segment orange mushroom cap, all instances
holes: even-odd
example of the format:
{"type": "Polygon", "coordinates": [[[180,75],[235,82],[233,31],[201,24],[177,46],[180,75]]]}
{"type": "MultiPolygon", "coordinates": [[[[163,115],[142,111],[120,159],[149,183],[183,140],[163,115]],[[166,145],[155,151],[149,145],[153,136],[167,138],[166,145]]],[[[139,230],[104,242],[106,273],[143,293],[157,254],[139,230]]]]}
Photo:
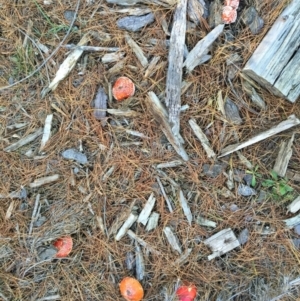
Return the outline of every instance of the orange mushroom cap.
{"type": "Polygon", "coordinates": [[[73,246],[73,242],[71,236],[66,236],[56,240],[53,244],[53,245],[58,251],[55,256],[56,258],[60,258],[68,256],[71,251],[73,246]]]}
{"type": "Polygon", "coordinates": [[[135,91],[135,86],[133,82],[129,78],[125,77],[121,77],[117,79],[113,86],[112,91],[114,97],[117,101],[121,101],[130,97],[134,95],[135,91]]]}
{"type": "Polygon", "coordinates": [[[139,281],[134,278],[130,277],[126,277],[120,282],[119,286],[121,294],[127,301],[139,301],[143,299],[144,293],[143,287],[141,285],[139,281]]]}
{"type": "Polygon", "coordinates": [[[190,285],[188,286],[182,286],[177,289],[176,294],[178,297],[180,301],[193,301],[195,298],[197,294],[197,289],[194,285],[190,285]]]}
{"type": "Polygon", "coordinates": [[[223,8],[222,15],[222,19],[225,24],[235,23],[237,16],[237,12],[233,7],[229,6],[224,6],[223,8]]]}

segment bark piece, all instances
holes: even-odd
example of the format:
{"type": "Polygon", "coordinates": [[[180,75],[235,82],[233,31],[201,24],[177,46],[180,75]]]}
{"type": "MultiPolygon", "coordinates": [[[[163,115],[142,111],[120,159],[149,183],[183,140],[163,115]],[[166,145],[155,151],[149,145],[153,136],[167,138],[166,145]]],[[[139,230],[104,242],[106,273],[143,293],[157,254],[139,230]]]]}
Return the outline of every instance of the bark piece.
{"type": "Polygon", "coordinates": [[[165,227],[163,231],[167,239],[173,250],[179,253],[180,254],[182,254],[182,250],[180,245],[178,237],[175,235],[171,228],[167,226],[168,227],[165,227]]]}
{"type": "Polygon", "coordinates": [[[131,48],[132,50],[135,54],[138,59],[143,67],[146,67],[148,65],[148,61],[144,54],[142,50],[132,38],[127,34],[125,34],[125,39],[127,43],[131,48]]]}
{"type": "Polygon", "coordinates": [[[98,120],[102,121],[102,125],[105,125],[106,115],[107,106],[107,102],[108,98],[103,88],[104,87],[99,87],[95,97],[93,101],[94,111],[94,117],[98,120]]]}
{"type": "Polygon", "coordinates": [[[153,193],[152,193],[149,198],[140,214],[139,213],[138,222],[141,223],[145,226],[147,223],[152,210],[155,204],[156,200],[153,193]]]}
{"type": "Polygon", "coordinates": [[[30,134],[29,135],[25,137],[20,139],[18,142],[14,143],[9,146],[5,148],[4,149],[5,152],[9,152],[14,151],[19,148],[33,141],[43,133],[43,129],[42,128],[38,128],[34,133],[30,134]]]}
{"type": "Polygon", "coordinates": [[[126,234],[130,227],[134,224],[138,217],[135,213],[131,212],[126,221],[124,222],[122,226],[119,230],[115,237],[116,242],[117,241],[121,240],[122,237],[126,234]]]}
{"type": "Polygon", "coordinates": [[[219,158],[225,156],[243,148],[251,145],[268,138],[273,136],[281,132],[291,128],[300,124],[300,120],[294,115],[290,115],[285,121],[283,121],[277,125],[268,130],[257,135],[244,142],[236,144],[230,145],[223,149],[219,158]]]}
{"type": "Polygon", "coordinates": [[[237,105],[233,102],[227,97],[224,106],[225,112],[227,119],[233,123],[234,124],[238,125],[242,124],[242,120],[239,114],[239,111],[237,105]]]}
{"type": "Polygon", "coordinates": [[[117,23],[118,28],[123,29],[130,31],[135,32],[140,30],[146,26],[154,22],[154,14],[152,13],[147,14],[142,16],[127,16],[118,20],[117,23]]]}
{"type": "Polygon", "coordinates": [[[211,147],[209,142],[206,136],[199,126],[197,124],[195,120],[190,118],[189,123],[193,131],[196,136],[200,141],[209,158],[215,158],[216,156],[216,155],[211,147]]]}
{"type": "Polygon", "coordinates": [[[84,164],[83,165],[88,163],[87,156],[84,154],[80,152],[75,149],[71,148],[72,149],[68,149],[62,152],[61,154],[64,159],[73,160],[80,164],[84,164]]]}
{"type": "Polygon", "coordinates": [[[186,199],[183,194],[182,190],[180,190],[179,195],[179,201],[180,203],[184,213],[188,221],[189,225],[193,224],[192,223],[193,218],[192,215],[191,211],[186,199]]]}
{"type": "Polygon", "coordinates": [[[229,228],[221,231],[212,236],[204,241],[204,244],[210,247],[213,252],[212,254],[208,256],[208,260],[211,260],[228,252],[240,246],[240,244],[233,231],[229,228]]]}
{"type": "Polygon", "coordinates": [[[208,49],[219,36],[223,31],[224,27],[224,24],[221,24],[216,27],[205,37],[197,43],[195,47],[191,50],[186,59],[184,63],[184,65],[187,69],[188,72],[191,72],[197,66],[198,66],[202,56],[206,54],[207,54],[208,49]]]}
{"type": "Polygon", "coordinates": [[[149,108],[157,122],[159,123],[161,127],[163,132],[177,153],[181,156],[184,161],[188,161],[189,159],[188,155],[187,154],[182,145],[182,141],[178,136],[174,135],[174,134],[168,121],[168,115],[165,109],[158,98],[155,94],[154,92],[150,91],[148,94],[148,103],[150,108],[149,108]]]}
{"type": "Polygon", "coordinates": [[[279,176],[284,177],[286,173],[290,158],[291,158],[293,152],[292,150],[292,146],[294,139],[294,133],[289,141],[284,141],[281,143],[279,152],[274,165],[273,169],[279,176]]]}
{"type": "Polygon", "coordinates": [[[182,75],[183,61],[184,47],[185,43],[186,23],[186,16],[187,0],[179,0],[174,14],[173,26],[171,31],[170,44],[168,59],[168,65],[166,85],[166,98],[165,100],[168,111],[170,126],[173,134],[176,139],[179,139],[180,123],[181,94],[182,75]]]}
{"type": "Polygon", "coordinates": [[[262,29],[264,25],[264,21],[259,15],[256,9],[252,6],[250,7],[244,11],[242,18],[241,18],[244,23],[244,24],[248,26],[250,30],[253,35],[256,35],[261,32],[262,29]]]}

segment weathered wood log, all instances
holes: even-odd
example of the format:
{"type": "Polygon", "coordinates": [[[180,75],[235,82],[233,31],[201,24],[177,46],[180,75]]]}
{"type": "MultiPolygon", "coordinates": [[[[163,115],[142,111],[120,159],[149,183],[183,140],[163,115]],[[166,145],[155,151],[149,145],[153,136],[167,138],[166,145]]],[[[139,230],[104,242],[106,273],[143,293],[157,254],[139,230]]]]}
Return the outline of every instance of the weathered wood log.
{"type": "Polygon", "coordinates": [[[300,65],[300,0],[294,0],[286,8],[278,18],[251,57],[243,69],[243,73],[247,76],[251,78],[277,96],[285,98],[291,102],[295,102],[300,97],[300,75],[299,71],[300,65]]]}
{"type": "Polygon", "coordinates": [[[169,54],[168,59],[168,66],[166,88],[166,98],[165,102],[168,109],[170,126],[175,137],[179,137],[180,125],[181,92],[182,74],[183,62],[183,58],[185,41],[186,25],[186,20],[187,0],[180,0],[175,11],[174,17],[174,21],[171,33],[169,54]]]}

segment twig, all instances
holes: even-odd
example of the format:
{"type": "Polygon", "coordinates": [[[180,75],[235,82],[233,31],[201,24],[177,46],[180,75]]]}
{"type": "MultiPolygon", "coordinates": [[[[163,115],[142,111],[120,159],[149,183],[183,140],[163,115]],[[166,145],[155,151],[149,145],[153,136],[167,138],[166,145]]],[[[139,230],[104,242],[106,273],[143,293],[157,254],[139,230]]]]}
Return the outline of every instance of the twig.
{"type": "Polygon", "coordinates": [[[55,181],[59,179],[59,175],[57,174],[54,175],[40,178],[33,180],[35,181],[31,183],[28,185],[32,188],[40,187],[41,186],[55,181]]]}
{"type": "Polygon", "coordinates": [[[31,221],[28,234],[31,235],[33,227],[33,223],[35,222],[36,218],[36,214],[38,209],[40,198],[40,194],[37,194],[35,201],[34,209],[33,210],[32,214],[31,221]]]}
{"type": "Polygon", "coordinates": [[[6,86],[0,88],[0,91],[10,88],[16,85],[25,81],[41,70],[47,63],[58,51],[62,46],[65,41],[69,35],[73,26],[77,16],[80,3],[80,0],[78,0],[77,3],[73,19],[68,30],[66,34],[62,40],[56,48],[51,54],[48,58],[45,59],[43,63],[30,74],[24,78],[10,85],[6,86]]]}
{"type": "Polygon", "coordinates": [[[103,51],[108,52],[114,52],[119,51],[120,48],[118,47],[106,47],[88,46],[84,45],[80,46],[73,44],[65,44],[67,45],[63,45],[63,47],[71,50],[78,49],[84,51],[95,52],[99,52],[103,51]]]}

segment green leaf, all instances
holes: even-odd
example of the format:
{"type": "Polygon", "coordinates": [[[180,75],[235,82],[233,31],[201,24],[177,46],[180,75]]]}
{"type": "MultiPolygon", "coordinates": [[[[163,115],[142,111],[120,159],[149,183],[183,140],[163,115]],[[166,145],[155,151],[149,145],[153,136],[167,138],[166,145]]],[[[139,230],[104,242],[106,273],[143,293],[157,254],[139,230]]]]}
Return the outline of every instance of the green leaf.
{"type": "Polygon", "coordinates": [[[275,182],[276,181],[272,180],[268,179],[269,180],[265,180],[262,182],[262,186],[265,187],[270,187],[274,186],[275,182]]]}
{"type": "Polygon", "coordinates": [[[287,193],[286,186],[284,185],[279,185],[279,194],[282,196],[286,194],[287,193]]]}
{"type": "Polygon", "coordinates": [[[285,190],[286,188],[287,192],[292,192],[294,190],[291,186],[287,185],[285,185],[285,190]]]}
{"type": "Polygon", "coordinates": [[[278,175],[273,169],[270,173],[273,180],[278,181],[278,175]]]}
{"type": "Polygon", "coordinates": [[[256,186],[256,178],[253,174],[251,181],[251,186],[254,187],[256,186]]]}

